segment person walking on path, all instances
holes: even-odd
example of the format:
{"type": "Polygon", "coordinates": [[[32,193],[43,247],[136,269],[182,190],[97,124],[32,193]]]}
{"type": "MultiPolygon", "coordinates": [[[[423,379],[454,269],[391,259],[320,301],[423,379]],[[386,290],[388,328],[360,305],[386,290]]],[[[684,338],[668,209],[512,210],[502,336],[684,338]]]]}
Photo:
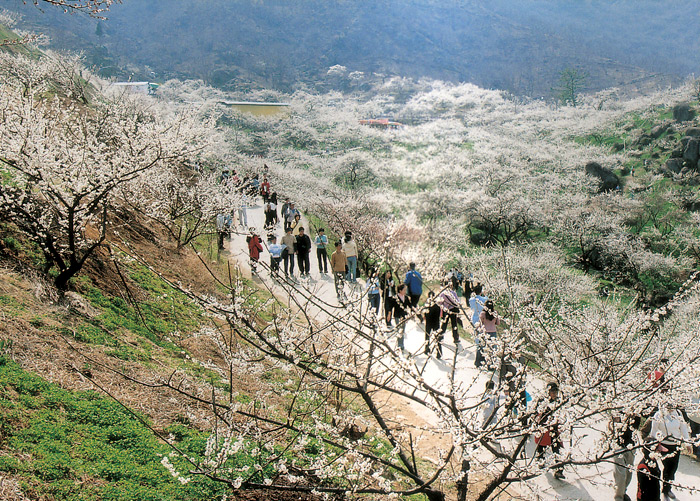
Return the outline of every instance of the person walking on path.
{"type": "Polygon", "coordinates": [[[293,202],[290,202],[283,215],[285,224],[285,229],[292,225],[295,220],[295,216],[300,216],[300,213],[293,202]]]}
{"type": "Polygon", "coordinates": [[[482,403],[482,418],[481,429],[485,430],[490,426],[495,423],[498,413],[502,398],[499,393],[493,380],[488,380],[485,385],[485,390],[482,403]]]}
{"type": "Polygon", "coordinates": [[[480,285],[476,285],[469,301],[469,305],[472,311],[471,322],[474,329],[474,336],[477,350],[476,351],[475,365],[477,368],[481,367],[483,360],[483,349],[485,341],[480,334],[479,329],[479,318],[485,303],[488,299],[487,297],[481,295],[482,289],[480,285]]]}
{"type": "Polygon", "coordinates": [[[638,487],[636,500],[641,501],[661,501],[661,492],[660,485],[661,471],[655,456],[660,453],[664,453],[665,448],[649,437],[641,449],[642,453],[642,458],[637,467],[637,483],[638,487]]]}
{"type": "Polygon", "coordinates": [[[342,296],[343,282],[345,278],[347,263],[347,257],[342,249],[342,245],[340,241],[336,241],[335,246],[335,250],[332,254],[330,260],[331,269],[334,276],[334,282],[336,294],[339,301],[343,300],[342,296]]]}
{"type": "Polygon", "coordinates": [[[265,203],[264,208],[265,222],[264,224],[265,228],[272,228],[275,224],[274,220],[276,211],[276,206],[269,200],[265,203]]]}
{"type": "Polygon", "coordinates": [[[473,290],[472,279],[472,274],[468,272],[463,276],[463,294],[468,307],[469,305],[469,301],[471,297],[471,294],[473,290]]]}
{"type": "Polygon", "coordinates": [[[430,355],[431,351],[431,333],[435,332],[436,359],[442,359],[442,347],[443,333],[439,332],[440,326],[441,308],[435,299],[435,293],[432,291],[428,291],[428,298],[423,308],[423,318],[425,322],[425,346],[424,351],[426,355],[430,355]]]}
{"type": "Polygon", "coordinates": [[[250,182],[250,191],[252,203],[255,204],[256,198],[260,192],[260,186],[259,175],[255,174],[253,178],[250,182]]]}
{"type": "Polygon", "coordinates": [[[327,248],[329,242],[328,238],[325,234],[324,228],[320,228],[314,242],[316,247],[317,258],[319,270],[320,273],[325,274],[328,272],[327,255],[326,246],[327,248]]]}
{"type": "Polygon", "coordinates": [[[409,263],[409,270],[406,274],[404,282],[408,287],[408,292],[410,296],[411,304],[414,309],[417,308],[422,292],[423,279],[420,273],[416,270],[416,266],[414,262],[409,263]]]}
{"type": "Polygon", "coordinates": [[[485,303],[489,298],[483,295],[482,294],[483,289],[481,285],[477,284],[474,288],[472,293],[469,299],[469,306],[472,311],[471,323],[475,328],[479,322],[479,317],[485,303]]]}
{"type": "Polygon", "coordinates": [[[404,343],[405,329],[408,315],[412,308],[410,302],[410,298],[407,293],[407,286],[404,284],[400,284],[397,289],[394,307],[394,316],[399,334],[398,343],[397,345],[400,350],[405,351],[404,343]]]}
{"type": "Polygon", "coordinates": [[[346,255],[348,264],[347,280],[353,283],[356,283],[357,273],[357,258],[358,254],[356,242],[352,237],[352,233],[349,231],[345,231],[345,239],[343,245],[343,249],[346,255]]]}
{"type": "Polygon", "coordinates": [[[269,202],[269,198],[271,191],[271,189],[270,184],[266,176],[263,176],[263,181],[261,185],[261,195],[265,203],[269,202]]]}
{"type": "Polygon", "coordinates": [[[263,249],[261,241],[254,228],[251,228],[249,236],[247,240],[248,243],[249,255],[251,263],[251,272],[255,274],[257,273],[257,264],[259,260],[260,254],[263,249]]]}
{"type": "Polygon", "coordinates": [[[391,324],[394,307],[394,299],[396,295],[396,289],[392,271],[387,269],[380,279],[380,288],[384,307],[385,319],[388,328],[391,324]]]}
{"type": "Polygon", "coordinates": [[[301,226],[301,216],[298,214],[296,214],[293,220],[289,226],[292,230],[293,231],[293,235],[296,236],[299,234],[299,229],[301,226]]]}
{"type": "Polygon", "coordinates": [[[460,340],[458,330],[458,315],[460,311],[460,304],[455,287],[455,283],[450,280],[441,293],[437,301],[442,310],[442,316],[441,337],[444,337],[447,327],[449,321],[451,324],[453,341],[456,346],[459,344],[460,340]]]}
{"type": "MultiPolygon", "coordinates": [[[[281,217],[284,224],[285,221],[286,213],[291,203],[289,198],[287,197],[281,207],[281,217]]],[[[285,225],[285,230],[286,228],[286,223],[285,225]]]]}
{"type": "Polygon", "coordinates": [[[684,443],[690,444],[690,439],[688,426],[679,410],[663,404],[651,419],[651,428],[649,436],[659,442],[667,451],[663,456],[662,462],[663,468],[662,493],[665,499],[676,499],[675,495],[672,491],[672,486],[679,463],[680,455],[680,445],[684,443]]]}
{"type": "Polygon", "coordinates": [[[278,203],[277,194],[276,192],[272,192],[270,199],[271,208],[273,212],[273,221],[276,226],[279,222],[279,217],[277,209],[278,203]]]}
{"type": "Polygon", "coordinates": [[[237,210],[238,214],[239,223],[243,229],[247,229],[248,225],[247,215],[248,197],[244,190],[243,192],[242,190],[240,205],[237,210]]]}
{"type": "Polygon", "coordinates": [[[230,216],[226,216],[225,214],[218,214],[216,218],[216,226],[218,238],[218,249],[222,251],[225,247],[224,244],[224,240],[230,236],[230,216]]]}
{"type": "Polygon", "coordinates": [[[292,229],[288,227],[282,240],[283,249],[282,256],[284,264],[284,269],[285,277],[293,277],[294,273],[296,246],[296,238],[292,234],[292,229]]]}
{"type": "MultiPolygon", "coordinates": [[[[535,442],[537,446],[535,453],[535,459],[539,461],[544,460],[544,456],[547,448],[550,448],[553,454],[559,454],[562,447],[560,431],[560,424],[556,412],[561,403],[559,395],[559,388],[557,382],[550,382],[547,386],[548,394],[547,399],[538,401],[536,405],[538,412],[534,422],[545,430],[540,433],[535,434],[535,442]]],[[[565,478],[561,466],[555,469],[554,477],[561,480],[565,478]]]]}
{"type": "Polygon", "coordinates": [[[497,335],[497,327],[501,324],[501,319],[496,312],[494,308],[494,304],[492,300],[487,300],[479,316],[479,326],[484,335],[482,341],[477,348],[476,358],[482,363],[484,359],[483,350],[488,343],[496,339],[497,335]]]}
{"type": "Polygon", "coordinates": [[[375,315],[379,318],[380,296],[380,289],[379,278],[376,270],[374,268],[369,271],[369,278],[367,279],[366,286],[368,293],[368,297],[369,303],[371,308],[375,310],[375,315]]]}
{"type": "Polygon", "coordinates": [[[277,237],[273,235],[268,246],[268,251],[270,254],[270,265],[271,273],[276,276],[279,271],[279,265],[281,258],[283,250],[283,246],[277,243],[277,237]]]}
{"type": "Polygon", "coordinates": [[[690,401],[691,405],[690,409],[686,409],[691,435],[696,438],[693,447],[693,454],[698,461],[700,461],[700,391],[692,396],[690,401]]]}
{"type": "Polygon", "coordinates": [[[614,466],[613,475],[615,486],[615,490],[614,501],[631,501],[626,491],[632,479],[634,468],[634,459],[635,453],[633,448],[635,444],[634,436],[635,430],[639,429],[641,422],[641,417],[637,415],[628,414],[624,416],[614,416],[610,422],[609,427],[617,454],[613,459],[614,466]]]}
{"type": "Polygon", "coordinates": [[[309,278],[310,268],[310,261],[309,256],[312,245],[309,236],[305,234],[304,227],[298,227],[298,235],[296,236],[297,254],[300,276],[309,278]]]}

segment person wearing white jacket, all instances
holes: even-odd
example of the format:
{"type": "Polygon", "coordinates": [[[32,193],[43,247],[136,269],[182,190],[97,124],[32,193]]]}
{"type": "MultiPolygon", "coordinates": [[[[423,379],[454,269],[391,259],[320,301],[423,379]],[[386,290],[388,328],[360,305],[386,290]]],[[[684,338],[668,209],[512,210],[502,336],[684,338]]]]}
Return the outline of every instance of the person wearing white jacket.
{"type": "Polygon", "coordinates": [[[652,439],[656,440],[668,450],[664,455],[662,460],[663,466],[662,492],[665,500],[677,498],[671,490],[680,459],[680,445],[684,443],[689,444],[690,439],[688,426],[679,410],[663,405],[659,409],[652,418],[651,430],[649,435],[652,439]]]}

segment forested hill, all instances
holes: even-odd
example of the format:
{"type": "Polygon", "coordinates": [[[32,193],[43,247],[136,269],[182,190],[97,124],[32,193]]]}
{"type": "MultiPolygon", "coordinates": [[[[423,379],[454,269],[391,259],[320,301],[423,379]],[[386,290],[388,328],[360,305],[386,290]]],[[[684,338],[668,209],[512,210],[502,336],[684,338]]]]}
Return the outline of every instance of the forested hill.
{"type": "Polygon", "coordinates": [[[697,35],[700,13],[694,0],[662,2],[654,0],[587,1],[553,0],[438,0],[128,0],[112,8],[105,22],[79,15],[65,16],[58,8],[40,10],[13,0],[0,5],[23,13],[23,26],[49,33],[55,45],[85,51],[89,64],[94,64],[106,76],[165,79],[170,77],[203,79],[216,86],[231,89],[250,84],[290,91],[301,82],[318,87],[361,88],[373,73],[473,82],[483,87],[498,88],[533,96],[549,97],[561,69],[578,68],[588,73],[587,90],[618,86],[657,85],[679,80],[699,69],[700,39],[697,35]],[[326,77],[329,66],[344,65],[348,72],[334,79],[326,77]]]}

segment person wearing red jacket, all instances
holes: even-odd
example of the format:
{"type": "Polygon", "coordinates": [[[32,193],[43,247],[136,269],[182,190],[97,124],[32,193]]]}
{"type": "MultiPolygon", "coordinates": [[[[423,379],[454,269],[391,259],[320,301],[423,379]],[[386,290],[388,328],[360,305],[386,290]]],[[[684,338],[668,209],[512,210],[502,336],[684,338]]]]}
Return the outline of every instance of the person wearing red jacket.
{"type": "Polygon", "coordinates": [[[263,181],[261,185],[261,195],[263,198],[264,203],[268,203],[271,191],[270,183],[269,182],[266,176],[263,176],[263,181]]]}
{"type": "Polygon", "coordinates": [[[253,229],[251,231],[251,235],[247,238],[248,243],[249,255],[251,263],[251,273],[257,273],[257,264],[259,260],[260,254],[263,250],[262,245],[260,238],[253,229]]]}

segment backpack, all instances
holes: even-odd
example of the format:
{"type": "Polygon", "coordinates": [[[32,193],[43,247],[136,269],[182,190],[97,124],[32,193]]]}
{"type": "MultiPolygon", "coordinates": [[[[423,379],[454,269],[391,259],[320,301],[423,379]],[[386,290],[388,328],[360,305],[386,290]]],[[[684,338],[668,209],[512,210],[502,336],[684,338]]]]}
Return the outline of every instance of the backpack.
{"type": "Polygon", "coordinates": [[[542,435],[535,435],[534,440],[536,444],[536,445],[544,447],[548,446],[552,444],[552,439],[549,431],[545,431],[542,435]]]}

